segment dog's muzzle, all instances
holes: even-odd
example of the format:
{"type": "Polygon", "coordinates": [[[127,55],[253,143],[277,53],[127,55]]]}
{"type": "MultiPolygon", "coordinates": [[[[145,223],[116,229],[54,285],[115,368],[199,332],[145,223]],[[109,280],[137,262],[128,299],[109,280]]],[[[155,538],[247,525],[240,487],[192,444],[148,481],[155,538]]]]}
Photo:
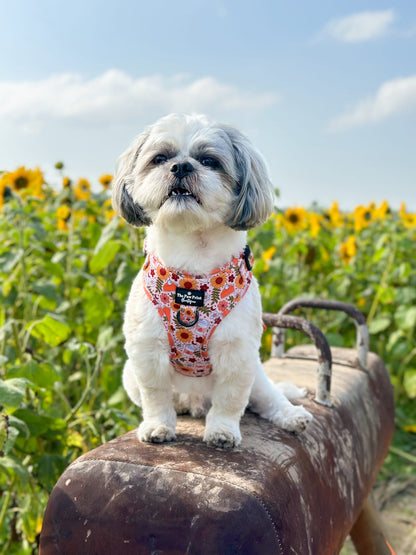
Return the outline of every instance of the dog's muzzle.
{"type": "Polygon", "coordinates": [[[173,175],[174,175],[175,179],[170,185],[168,190],[168,194],[165,201],[169,198],[174,198],[179,200],[184,199],[194,200],[200,204],[199,198],[195,195],[191,182],[191,178],[195,171],[191,163],[187,162],[182,163],[177,163],[173,164],[170,170],[173,175]]]}

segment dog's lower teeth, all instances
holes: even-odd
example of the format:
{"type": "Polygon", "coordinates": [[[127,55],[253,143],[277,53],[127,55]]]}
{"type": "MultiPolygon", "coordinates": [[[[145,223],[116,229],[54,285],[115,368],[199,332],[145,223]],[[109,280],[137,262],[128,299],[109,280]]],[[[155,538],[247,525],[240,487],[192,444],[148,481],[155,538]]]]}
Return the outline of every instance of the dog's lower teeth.
{"type": "Polygon", "coordinates": [[[172,196],[192,196],[190,192],[186,191],[178,190],[173,190],[172,192],[172,196]]]}

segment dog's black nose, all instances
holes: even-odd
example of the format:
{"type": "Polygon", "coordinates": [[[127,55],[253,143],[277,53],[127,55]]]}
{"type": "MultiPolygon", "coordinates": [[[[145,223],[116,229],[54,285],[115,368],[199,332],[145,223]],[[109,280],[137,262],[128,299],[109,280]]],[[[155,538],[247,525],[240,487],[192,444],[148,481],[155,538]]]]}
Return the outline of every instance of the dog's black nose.
{"type": "Polygon", "coordinates": [[[191,173],[194,169],[194,167],[188,162],[184,162],[182,163],[177,163],[173,164],[170,171],[178,178],[180,179],[186,176],[191,173]]]}

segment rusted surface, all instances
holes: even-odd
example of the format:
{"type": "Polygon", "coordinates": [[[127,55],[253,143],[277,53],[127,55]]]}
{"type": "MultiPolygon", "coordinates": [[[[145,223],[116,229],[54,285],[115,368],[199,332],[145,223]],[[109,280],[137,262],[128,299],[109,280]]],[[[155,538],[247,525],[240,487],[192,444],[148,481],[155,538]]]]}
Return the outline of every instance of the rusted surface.
{"type": "MultiPolygon", "coordinates": [[[[278,314],[282,316],[287,315],[299,308],[306,307],[304,308],[322,309],[345,312],[354,321],[356,328],[356,346],[358,353],[358,362],[362,369],[366,367],[367,356],[369,349],[369,333],[364,314],[352,305],[340,301],[324,299],[300,298],[291,300],[280,309],[278,314]]],[[[284,348],[285,335],[279,328],[275,328],[272,344],[273,346],[272,356],[283,356],[284,348]]]]}
{"type": "Polygon", "coordinates": [[[369,501],[367,500],[351,531],[351,538],[358,555],[392,555],[393,551],[386,537],[382,523],[377,513],[369,501]]]}
{"type": "Polygon", "coordinates": [[[366,320],[364,314],[352,305],[339,301],[326,299],[302,298],[298,298],[290,301],[281,307],[279,311],[280,315],[288,314],[292,312],[297,308],[301,307],[305,307],[325,309],[329,310],[342,311],[349,315],[358,325],[365,324],[366,320]]]}
{"type": "Polygon", "coordinates": [[[331,405],[330,397],[331,381],[331,373],[332,357],[329,345],[324,335],[320,329],[309,321],[302,318],[286,315],[264,313],[263,316],[263,321],[266,326],[275,329],[292,329],[297,330],[308,336],[313,341],[316,351],[316,357],[318,362],[316,392],[315,399],[318,403],[328,406],[331,405]]]}
{"type": "MultiPolygon", "coordinates": [[[[202,441],[204,422],[185,417],[179,418],[176,443],[158,445],[139,443],[133,431],[82,456],[65,471],[53,491],[45,514],[40,543],[41,555],[64,554],[234,554],[259,554],[332,555],[338,552],[358,515],[379,471],[393,434],[393,401],[391,387],[384,363],[370,352],[367,371],[334,364],[332,389],[333,409],[315,403],[316,361],[283,359],[266,363],[267,373],[275,380],[291,380],[300,386],[306,386],[311,394],[302,402],[315,418],[304,434],[294,436],[249,413],[243,417],[241,427],[243,439],[241,448],[227,451],[206,446],[202,441]]],[[[334,349],[334,360],[353,359],[357,355],[347,349],[334,349]]],[[[297,355],[309,356],[316,350],[312,347],[297,347],[297,355]]]]}

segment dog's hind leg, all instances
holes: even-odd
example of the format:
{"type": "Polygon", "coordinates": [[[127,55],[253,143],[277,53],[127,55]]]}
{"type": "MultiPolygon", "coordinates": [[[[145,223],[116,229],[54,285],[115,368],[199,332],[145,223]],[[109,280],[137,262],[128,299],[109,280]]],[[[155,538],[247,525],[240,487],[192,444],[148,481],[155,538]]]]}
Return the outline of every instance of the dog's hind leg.
{"type": "Polygon", "coordinates": [[[307,388],[300,388],[291,382],[288,381],[275,383],[270,381],[271,385],[276,388],[284,394],[286,398],[290,401],[306,397],[307,393],[307,388]]]}
{"type": "Polygon", "coordinates": [[[285,383],[279,386],[270,381],[264,372],[262,365],[259,361],[255,378],[250,397],[249,405],[251,410],[266,419],[271,421],[287,431],[298,433],[304,431],[312,419],[312,415],[302,406],[292,404],[289,399],[293,399],[305,396],[305,391],[292,384],[285,383]]]}
{"type": "Polygon", "coordinates": [[[195,418],[200,418],[205,417],[209,409],[209,401],[202,395],[191,394],[185,393],[179,393],[175,392],[173,395],[173,401],[176,413],[179,415],[188,414],[195,418]]]}
{"type": "Polygon", "coordinates": [[[140,390],[138,383],[133,370],[133,365],[131,361],[127,360],[123,369],[122,380],[123,386],[129,397],[133,403],[140,407],[142,405],[141,401],[141,397],[140,390]]]}

